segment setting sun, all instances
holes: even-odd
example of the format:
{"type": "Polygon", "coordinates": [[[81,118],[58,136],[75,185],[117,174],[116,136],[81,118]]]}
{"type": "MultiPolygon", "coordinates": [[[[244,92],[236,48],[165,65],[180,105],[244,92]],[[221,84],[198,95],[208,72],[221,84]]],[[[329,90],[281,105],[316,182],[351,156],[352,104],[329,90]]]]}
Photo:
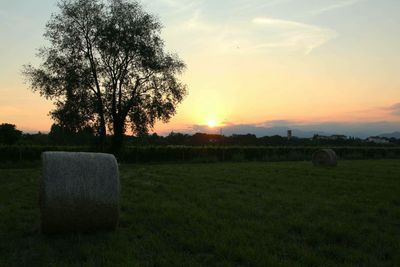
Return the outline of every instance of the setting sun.
{"type": "Polygon", "coordinates": [[[208,120],[207,125],[209,126],[207,127],[213,128],[217,126],[217,122],[214,120],[208,120]]]}

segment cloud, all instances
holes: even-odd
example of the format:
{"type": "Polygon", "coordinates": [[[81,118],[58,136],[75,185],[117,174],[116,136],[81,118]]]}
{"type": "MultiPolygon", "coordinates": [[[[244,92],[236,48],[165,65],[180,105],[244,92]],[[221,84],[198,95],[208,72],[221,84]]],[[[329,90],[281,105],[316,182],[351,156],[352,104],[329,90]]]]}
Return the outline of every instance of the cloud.
{"type": "Polygon", "coordinates": [[[288,29],[295,28],[299,28],[297,27],[304,28],[315,28],[315,26],[311,26],[306,24],[293,21],[278,19],[271,18],[265,17],[255,17],[252,22],[255,24],[263,25],[267,26],[271,26],[281,28],[290,28],[288,29]]]}
{"type": "Polygon", "coordinates": [[[261,10],[272,7],[277,6],[293,1],[294,0],[270,0],[266,1],[256,0],[237,0],[236,2],[232,1],[232,6],[233,4],[232,10],[233,12],[237,12],[241,14],[252,13],[257,12],[257,13],[261,10]]]}
{"type": "Polygon", "coordinates": [[[259,26],[261,33],[266,34],[274,29],[278,31],[276,42],[267,42],[259,44],[258,48],[278,47],[297,48],[305,49],[306,53],[310,53],[314,49],[324,44],[337,36],[337,34],[334,30],[317,26],[294,21],[265,17],[257,17],[252,20],[253,24],[259,26]]]}
{"type": "Polygon", "coordinates": [[[325,135],[342,134],[354,137],[365,138],[391,132],[399,131],[400,125],[400,121],[395,121],[391,122],[387,121],[357,122],[332,122],[310,123],[304,123],[287,120],[274,120],[253,124],[235,124],[231,123],[219,128],[210,128],[205,125],[193,125],[187,129],[182,131],[186,133],[193,134],[198,132],[219,134],[221,131],[225,136],[230,136],[234,134],[254,134],[259,137],[266,136],[271,136],[275,135],[286,136],[288,130],[292,130],[294,136],[305,138],[309,138],[316,134],[325,135]]]}
{"type": "MultiPolygon", "coordinates": [[[[287,19],[268,16],[258,16],[266,12],[272,12],[269,8],[289,3],[294,0],[232,0],[225,2],[217,2],[206,0],[144,0],[154,11],[166,18],[169,24],[165,29],[165,36],[179,47],[189,50],[204,51],[213,51],[220,54],[256,54],[280,51],[287,52],[297,52],[308,54],[338,36],[335,30],[328,28],[287,19]]],[[[342,0],[339,4],[344,5],[353,0],[342,0]]]]}
{"type": "Polygon", "coordinates": [[[218,29],[217,28],[216,25],[213,25],[205,22],[201,19],[202,13],[203,12],[199,9],[198,9],[193,12],[193,13],[191,17],[182,24],[184,29],[188,31],[202,32],[206,32],[211,33],[218,29]]]}
{"type": "Polygon", "coordinates": [[[385,108],[383,108],[391,113],[389,114],[396,116],[400,116],[400,103],[397,103],[389,107],[385,108]]]}
{"type": "Polygon", "coordinates": [[[343,1],[337,1],[336,3],[316,9],[310,12],[310,14],[317,15],[327,12],[343,8],[347,7],[352,6],[366,0],[345,0],[343,1]]]}
{"type": "Polygon", "coordinates": [[[184,43],[189,43],[199,49],[215,51],[222,53],[249,54],[270,52],[279,50],[286,51],[295,51],[302,52],[306,54],[310,53],[316,48],[321,46],[337,36],[337,33],[331,29],[289,20],[266,17],[256,17],[252,19],[246,19],[216,23],[204,18],[200,9],[194,11],[191,17],[181,24],[180,28],[175,28],[172,34],[179,35],[181,40],[188,40],[184,43]]]}
{"type": "Polygon", "coordinates": [[[176,19],[181,20],[182,14],[184,17],[187,13],[191,13],[195,9],[199,8],[201,4],[201,0],[149,0],[145,0],[144,3],[146,7],[150,7],[150,9],[155,11],[160,14],[171,19],[176,19]]]}
{"type": "Polygon", "coordinates": [[[371,121],[369,122],[326,122],[310,124],[303,125],[299,126],[299,129],[304,130],[323,131],[332,134],[343,134],[349,136],[353,136],[357,137],[364,138],[371,136],[379,135],[388,132],[393,132],[399,129],[400,125],[400,121],[371,121]]]}

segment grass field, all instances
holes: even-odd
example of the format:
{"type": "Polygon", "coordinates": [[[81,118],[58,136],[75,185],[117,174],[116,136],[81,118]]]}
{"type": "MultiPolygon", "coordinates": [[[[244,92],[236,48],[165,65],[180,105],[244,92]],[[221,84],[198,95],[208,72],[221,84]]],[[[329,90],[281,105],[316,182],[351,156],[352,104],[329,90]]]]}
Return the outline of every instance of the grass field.
{"type": "Polygon", "coordinates": [[[400,266],[400,160],[384,160],[379,161],[342,161],[336,169],[318,169],[305,162],[289,163],[229,163],[207,164],[131,165],[121,165],[122,198],[120,226],[116,232],[93,235],[68,235],[47,237],[39,234],[39,211],[37,207],[37,180],[40,174],[40,168],[28,169],[0,169],[0,266],[400,266]]]}

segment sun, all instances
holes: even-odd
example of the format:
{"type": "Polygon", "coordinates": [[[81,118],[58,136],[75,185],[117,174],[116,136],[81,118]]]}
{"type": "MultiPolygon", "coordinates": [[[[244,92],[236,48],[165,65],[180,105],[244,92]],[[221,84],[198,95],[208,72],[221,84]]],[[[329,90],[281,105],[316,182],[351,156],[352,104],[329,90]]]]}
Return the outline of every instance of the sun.
{"type": "Polygon", "coordinates": [[[217,124],[216,120],[212,119],[208,120],[207,123],[208,127],[213,128],[217,126],[217,124]]]}

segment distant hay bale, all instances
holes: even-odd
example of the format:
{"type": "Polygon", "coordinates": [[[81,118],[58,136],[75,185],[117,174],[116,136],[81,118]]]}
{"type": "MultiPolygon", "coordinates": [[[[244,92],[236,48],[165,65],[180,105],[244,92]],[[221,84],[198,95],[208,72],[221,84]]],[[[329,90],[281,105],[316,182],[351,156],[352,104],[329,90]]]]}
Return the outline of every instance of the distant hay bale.
{"type": "Polygon", "coordinates": [[[119,172],[117,162],[114,156],[109,154],[89,153],[46,152],[42,153],[43,169],[40,185],[40,194],[39,199],[41,214],[41,228],[43,233],[82,232],[90,232],[102,230],[114,230],[117,226],[119,214],[119,199],[120,191],[119,172]]]}
{"type": "Polygon", "coordinates": [[[331,149],[320,149],[313,154],[312,161],[314,165],[314,166],[329,167],[333,167],[337,166],[337,156],[335,152],[331,149]]]}

